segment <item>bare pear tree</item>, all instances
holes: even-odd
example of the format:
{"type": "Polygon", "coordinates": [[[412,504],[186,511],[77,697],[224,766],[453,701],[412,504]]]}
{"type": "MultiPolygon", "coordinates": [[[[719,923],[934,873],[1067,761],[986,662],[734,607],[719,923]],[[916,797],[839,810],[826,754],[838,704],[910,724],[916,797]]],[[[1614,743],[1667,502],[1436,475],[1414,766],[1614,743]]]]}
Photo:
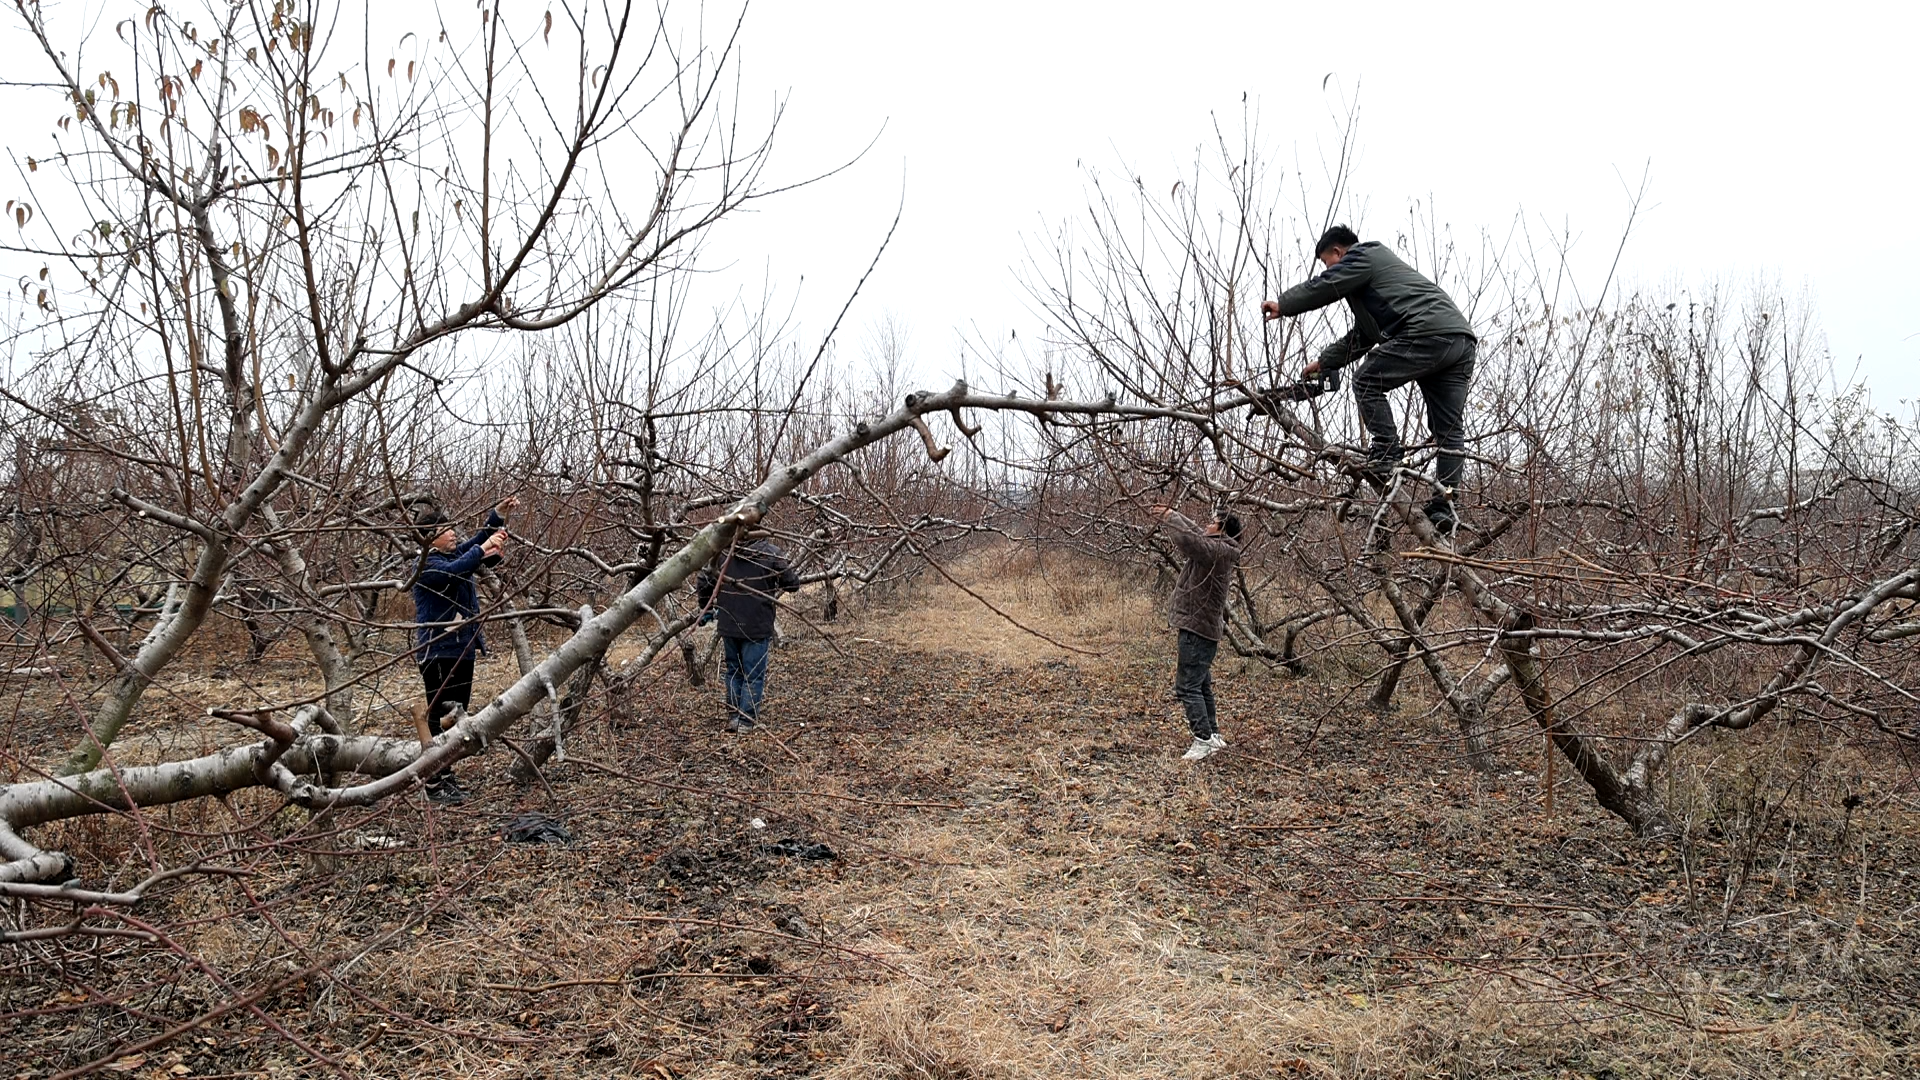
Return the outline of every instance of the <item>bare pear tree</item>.
{"type": "Polygon", "coordinates": [[[1327,649],[1363,642],[1379,657],[1361,701],[1392,709],[1410,661],[1427,674],[1437,708],[1454,717],[1465,761],[1484,770],[1529,727],[1543,734],[1600,803],[1640,833],[1672,828],[1659,777],[1674,754],[1705,731],[1742,731],[1778,717],[1809,716],[1902,743],[1916,740],[1911,608],[1920,595],[1920,480],[1910,467],[1913,424],[1864,410],[1857,394],[1838,386],[1803,309],[1773,291],[1738,300],[1715,290],[1673,299],[1617,294],[1610,277],[1588,303],[1562,303],[1564,262],[1489,239],[1463,246],[1419,214],[1382,237],[1450,291],[1477,324],[1482,344],[1472,406],[1467,529],[1443,539],[1417,510],[1431,458],[1415,397],[1401,417],[1413,457],[1386,485],[1359,472],[1360,431],[1345,395],[1297,398],[1284,390],[1307,359],[1308,342],[1345,329],[1324,318],[1263,325],[1256,304],[1317,269],[1305,255],[1330,212],[1286,191],[1264,168],[1250,124],[1237,146],[1222,135],[1177,182],[1091,176],[1088,210],[1064,226],[1028,280],[1055,327],[1045,388],[1107,386],[1193,419],[1049,424],[1050,490],[1049,535],[1116,558],[1171,562],[1149,534],[1097,523],[1140,519],[1143,504],[1193,498],[1241,510],[1257,525],[1229,621],[1229,643],[1242,654],[1305,672],[1303,634],[1321,635],[1327,649]],[[1619,699],[1660,711],[1663,722],[1629,723],[1619,699]]]}
{"type": "MultiPolygon", "coordinates": [[[[103,650],[118,672],[62,771],[85,772],[137,716],[142,694],[205,624],[244,555],[264,554],[292,581],[308,574],[275,504],[303,481],[318,446],[378,427],[395,380],[425,379],[441,403],[458,399],[452,376],[500,334],[540,334],[566,325],[611,299],[640,294],[687,256],[701,235],[758,194],[772,128],[744,138],[721,94],[732,82],[734,26],[680,28],[650,9],[615,3],[559,13],[483,5],[469,25],[395,30],[391,47],[347,42],[338,30],[362,18],[322,2],[213,6],[194,19],[159,4],[81,39],[40,3],[20,0],[15,12],[43,53],[55,150],[25,159],[30,190],[14,204],[35,230],[13,253],[41,258],[43,322],[5,391],[13,405],[59,431],[65,451],[106,461],[114,482],[101,493],[144,544],[172,532],[158,569],[168,581],[152,626],[129,651],[103,650]]],[[[320,618],[300,626],[344,710],[341,643],[320,618]]],[[[328,528],[350,523],[349,497],[335,504],[328,528]]]]}

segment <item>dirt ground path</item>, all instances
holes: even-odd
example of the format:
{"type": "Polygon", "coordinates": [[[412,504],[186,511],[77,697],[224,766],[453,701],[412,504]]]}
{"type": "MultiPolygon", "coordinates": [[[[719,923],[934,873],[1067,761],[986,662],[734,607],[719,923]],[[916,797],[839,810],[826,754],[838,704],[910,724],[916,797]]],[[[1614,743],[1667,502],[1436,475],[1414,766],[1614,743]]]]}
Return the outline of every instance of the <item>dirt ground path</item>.
{"type": "MultiPolygon", "coordinates": [[[[1642,844],[1568,788],[1550,818],[1541,803],[1538,742],[1514,738],[1493,777],[1464,770],[1444,724],[1414,695],[1385,718],[1332,696],[1323,682],[1224,657],[1216,675],[1228,751],[1197,765],[1177,759],[1187,740],[1170,695],[1171,642],[1144,587],[1079,566],[1039,567],[980,557],[957,573],[986,603],[939,579],[828,627],[789,617],[794,639],[776,651],[765,724],[748,737],[724,735],[715,688],[689,689],[678,664],[660,664],[586,726],[543,784],[514,788],[499,753],[461,767],[478,798],[448,811],[412,799],[339,822],[339,872],[316,874],[296,814],[236,798],[233,813],[270,815],[256,834],[269,875],[246,886],[187,890],[148,916],[182,927],[178,940],[241,987],[265,984],[334,949],[330,976],[299,977],[261,1000],[266,1012],[312,1046],[306,1053],[245,1016],[229,1016],[123,1070],[138,1075],[319,1075],[318,1053],[366,1076],[907,1077],[1904,1077],[1920,1072],[1914,827],[1898,803],[1872,821],[1806,822],[1795,863],[1738,872],[1734,846],[1642,844]],[[505,844],[500,822],[532,810],[565,822],[575,846],[505,844]]],[[[20,1075],[46,1075],[142,1029],[119,1010],[46,1012],[53,984],[7,974],[0,985],[10,1045],[31,1048],[20,1075]]],[[[209,981],[180,976],[165,950],[128,950],[87,978],[158,1016],[191,1016],[226,999],[209,981]]],[[[88,823],[94,857],[134,859],[132,842],[88,823]]],[[[169,817],[186,837],[227,810],[169,817]]]]}

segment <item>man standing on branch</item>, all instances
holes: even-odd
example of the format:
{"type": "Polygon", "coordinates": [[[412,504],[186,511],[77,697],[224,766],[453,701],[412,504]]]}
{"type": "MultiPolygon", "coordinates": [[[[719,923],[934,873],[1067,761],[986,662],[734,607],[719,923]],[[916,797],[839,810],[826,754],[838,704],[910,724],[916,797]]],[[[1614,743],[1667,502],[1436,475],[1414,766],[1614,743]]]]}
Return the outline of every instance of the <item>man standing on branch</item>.
{"type": "Polygon", "coordinates": [[[1364,357],[1351,383],[1369,438],[1368,471],[1384,483],[1404,453],[1387,393],[1409,382],[1417,383],[1425,400],[1432,437],[1439,447],[1435,489],[1424,510],[1444,536],[1458,526],[1453,500],[1461,481],[1464,465],[1464,410],[1475,363],[1477,340],[1467,319],[1444,291],[1377,242],[1360,243],[1352,229],[1338,225],[1325,231],[1314,251],[1327,270],[1260,306],[1266,320],[1299,315],[1345,299],[1353,315],[1353,328],[1303,369],[1306,376],[1334,371],[1364,357]]]}
{"type": "Polygon", "coordinates": [[[749,732],[755,727],[765,691],[771,641],[775,631],[777,596],[800,588],[799,578],[775,543],[758,529],[731,548],[718,553],[696,582],[696,596],[709,611],[724,645],[726,696],[728,711],[727,730],[738,733],[749,732]]]}
{"type": "MultiPolygon", "coordinates": [[[[463,712],[470,706],[475,659],[487,650],[478,620],[479,604],[473,576],[483,566],[497,565],[507,542],[506,519],[518,503],[511,495],[491,510],[484,528],[462,543],[447,518],[437,510],[423,510],[414,518],[417,532],[426,549],[412,592],[416,608],[416,657],[427,696],[424,735],[435,738],[444,732],[443,722],[457,705],[463,712]]],[[[444,769],[426,783],[427,796],[435,802],[458,804],[468,798],[450,769],[444,769]]]]}
{"type": "Polygon", "coordinates": [[[1227,747],[1217,728],[1211,670],[1224,630],[1229,593],[1240,554],[1237,542],[1242,527],[1238,517],[1224,513],[1202,529],[1170,507],[1154,506],[1155,518],[1169,527],[1171,539],[1185,559],[1171,598],[1169,623],[1177,632],[1178,661],[1173,696],[1182,703],[1193,739],[1182,760],[1199,761],[1227,747]]]}

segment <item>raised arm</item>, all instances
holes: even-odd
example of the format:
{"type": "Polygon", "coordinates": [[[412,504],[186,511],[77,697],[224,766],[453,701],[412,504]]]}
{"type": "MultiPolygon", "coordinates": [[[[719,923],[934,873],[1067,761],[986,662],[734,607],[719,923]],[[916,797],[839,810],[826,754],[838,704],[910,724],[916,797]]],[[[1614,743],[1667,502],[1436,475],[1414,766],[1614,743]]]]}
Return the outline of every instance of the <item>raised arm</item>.
{"type": "Polygon", "coordinates": [[[1165,506],[1156,506],[1152,508],[1152,513],[1157,522],[1166,524],[1176,533],[1182,532],[1192,534],[1197,534],[1202,531],[1195,523],[1171,507],[1165,506]]]}
{"type": "Polygon", "coordinates": [[[455,549],[457,553],[464,555],[468,550],[483,544],[493,536],[496,531],[505,527],[506,521],[497,508],[489,511],[485,525],[471,537],[462,543],[455,549]]]}
{"type": "Polygon", "coordinates": [[[475,543],[463,546],[456,554],[445,556],[429,556],[418,578],[419,583],[432,591],[444,593],[456,579],[469,576],[479,569],[490,557],[497,560],[498,556],[491,554],[483,544],[475,543]]]}
{"type": "Polygon", "coordinates": [[[1372,278],[1375,268],[1367,255],[1356,248],[1320,274],[1283,292],[1277,300],[1262,306],[1281,316],[1295,316],[1330,305],[1364,288],[1372,278]]]}
{"type": "Polygon", "coordinates": [[[1192,558],[1204,544],[1202,528],[1170,506],[1155,506],[1152,511],[1159,524],[1166,525],[1169,537],[1182,554],[1192,558]]]}

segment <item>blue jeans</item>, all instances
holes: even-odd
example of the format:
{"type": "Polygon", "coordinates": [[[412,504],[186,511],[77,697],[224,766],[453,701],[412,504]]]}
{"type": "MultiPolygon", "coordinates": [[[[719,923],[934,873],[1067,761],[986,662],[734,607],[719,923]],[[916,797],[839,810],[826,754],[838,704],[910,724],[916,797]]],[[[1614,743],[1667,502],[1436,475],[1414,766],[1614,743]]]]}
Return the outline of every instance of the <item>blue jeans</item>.
{"type": "Polygon", "coordinates": [[[771,639],[739,639],[723,637],[727,705],[730,712],[753,722],[764,697],[771,639]]]}

